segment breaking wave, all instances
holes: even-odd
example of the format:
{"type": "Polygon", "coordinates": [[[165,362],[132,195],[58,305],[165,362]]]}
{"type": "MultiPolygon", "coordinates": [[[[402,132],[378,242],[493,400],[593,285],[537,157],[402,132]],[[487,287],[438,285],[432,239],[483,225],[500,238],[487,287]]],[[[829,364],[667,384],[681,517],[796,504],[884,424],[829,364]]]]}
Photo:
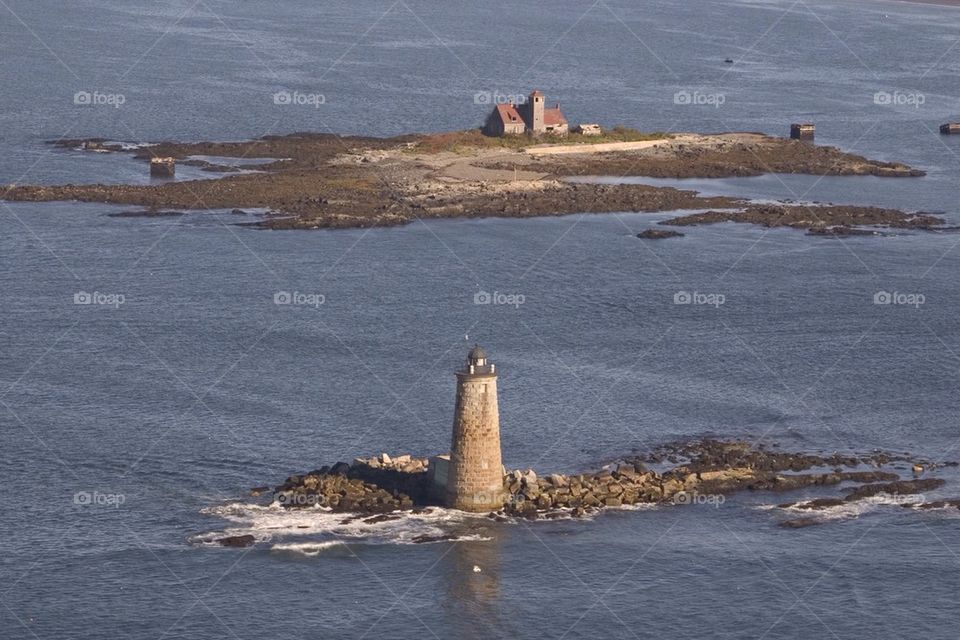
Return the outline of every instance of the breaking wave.
{"type": "Polygon", "coordinates": [[[297,510],[285,509],[277,504],[265,505],[232,503],[202,509],[202,513],[224,519],[232,525],[218,531],[212,531],[192,536],[187,540],[193,545],[219,547],[221,538],[239,536],[253,536],[256,544],[269,544],[271,550],[314,556],[326,551],[341,549],[348,552],[352,545],[389,544],[418,544],[447,541],[482,541],[491,539],[485,533],[490,524],[486,516],[433,507],[416,512],[400,511],[378,515],[343,513],[336,513],[319,506],[297,510]]]}
{"type": "Polygon", "coordinates": [[[803,508],[804,502],[784,507],[773,505],[758,505],[754,508],[758,510],[774,510],[794,516],[805,517],[821,522],[839,521],[855,519],[863,515],[892,507],[900,508],[907,506],[924,504],[925,498],[921,495],[901,495],[879,494],[848,502],[817,508],[803,508]]]}

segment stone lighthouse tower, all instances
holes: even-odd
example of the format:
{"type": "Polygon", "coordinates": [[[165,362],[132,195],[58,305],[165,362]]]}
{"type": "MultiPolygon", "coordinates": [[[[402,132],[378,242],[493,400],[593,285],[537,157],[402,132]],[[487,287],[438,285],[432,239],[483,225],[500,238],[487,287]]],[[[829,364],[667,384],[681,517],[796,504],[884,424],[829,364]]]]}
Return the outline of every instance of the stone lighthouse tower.
{"type": "Polygon", "coordinates": [[[544,112],[545,105],[544,103],[545,97],[543,93],[538,90],[534,90],[528,97],[528,104],[530,121],[529,126],[535,134],[544,132],[546,130],[544,112]]]}
{"type": "Polygon", "coordinates": [[[457,372],[457,392],[447,484],[447,505],[452,508],[476,512],[500,509],[504,505],[503,472],[500,441],[497,390],[497,376],[494,364],[489,362],[482,348],[475,346],[468,354],[464,368],[457,372]]]}

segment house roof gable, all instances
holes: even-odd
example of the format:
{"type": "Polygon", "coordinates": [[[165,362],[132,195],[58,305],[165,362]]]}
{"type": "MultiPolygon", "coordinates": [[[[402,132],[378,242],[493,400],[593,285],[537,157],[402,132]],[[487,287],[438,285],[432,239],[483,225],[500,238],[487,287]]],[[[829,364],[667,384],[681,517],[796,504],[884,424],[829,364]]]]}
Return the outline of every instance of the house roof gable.
{"type": "Polygon", "coordinates": [[[567,124],[567,121],[559,108],[544,108],[544,124],[548,126],[557,126],[567,124]]]}
{"type": "Polygon", "coordinates": [[[505,124],[525,123],[515,105],[509,104],[498,104],[495,111],[500,120],[505,124]]]}

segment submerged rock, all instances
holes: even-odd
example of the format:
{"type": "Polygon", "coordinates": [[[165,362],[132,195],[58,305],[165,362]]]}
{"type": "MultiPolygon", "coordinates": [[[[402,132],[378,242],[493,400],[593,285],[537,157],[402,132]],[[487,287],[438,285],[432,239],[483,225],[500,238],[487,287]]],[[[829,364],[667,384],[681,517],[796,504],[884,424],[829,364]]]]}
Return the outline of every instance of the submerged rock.
{"type": "Polygon", "coordinates": [[[392,521],[401,519],[401,516],[397,515],[382,514],[369,518],[362,520],[366,524],[375,524],[388,521],[392,521]]]}
{"type": "Polygon", "coordinates": [[[671,230],[653,229],[652,228],[636,234],[636,238],[647,239],[663,239],[673,237],[684,237],[683,233],[671,230]]]}
{"type": "Polygon", "coordinates": [[[796,529],[819,525],[824,523],[824,521],[813,518],[800,518],[783,521],[779,524],[780,527],[796,529]]]}
{"type": "Polygon", "coordinates": [[[444,541],[456,540],[457,536],[453,534],[433,535],[427,535],[425,534],[414,537],[410,541],[415,544],[419,544],[444,541]]]}
{"type": "Polygon", "coordinates": [[[845,505],[846,501],[840,498],[820,498],[801,502],[788,503],[777,505],[781,508],[789,508],[811,510],[820,510],[845,505]]]}
{"type": "Polygon", "coordinates": [[[848,493],[845,500],[852,500],[884,494],[895,495],[912,495],[942,487],[946,483],[944,479],[934,478],[927,479],[889,482],[885,483],[871,484],[859,487],[848,493]]]}
{"type": "Polygon", "coordinates": [[[249,535],[229,536],[215,540],[219,544],[226,547],[243,548],[251,546],[255,543],[255,536],[247,534],[249,535]]]}
{"type": "Polygon", "coordinates": [[[948,499],[946,500],[942,500],[929,502],[917,503],[912,504],[908,503],[901,505],[907,508],[911,508],[921,510],[928,510],[937,509],[952,508],[960,510],[960,499],[948,499]]]}
{"type": "Polygon", "coordinates": [[[144,210],[131,210],[119,212],[112,212],[107,214],[108,217],[125,218],[134,218],[143,217],[147,218],[158,217],[177,217],[185,215],[183,211],[169,210],[159,210],[148,209],[144,210]]]}

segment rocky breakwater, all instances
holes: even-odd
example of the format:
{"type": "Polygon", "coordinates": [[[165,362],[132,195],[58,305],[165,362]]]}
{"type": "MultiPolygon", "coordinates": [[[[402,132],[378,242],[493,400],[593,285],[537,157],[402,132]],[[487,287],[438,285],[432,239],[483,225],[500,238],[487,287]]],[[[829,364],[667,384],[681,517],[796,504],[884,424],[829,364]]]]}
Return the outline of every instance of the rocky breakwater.
{"type": "Polygon", "coordinates": [[[863,485],[850,493],[859,496],[903,487],[898,473],[883,467],[910,462],[906,457],[877,452],[867,455],[838,455],[824,456],[780,452],[754,447],[742,442],[706,440],[700,442],[669,445],[644,456],[639,456],[606,465],[599,472],[573,475],[554,474],[539,476],[532,470],[510,472],[504,479],[509,499],[503,511],[491,517],[516,516],[530,518],[572,516],[582,516],[606,507],[662,503],[679,505],[723,501],[725,496],[742,490],[789,491],[816,486],[828,486],[850,483],[863,485]],[[654,466],[662,467],[661,471],[652,470],[654,466]]]}
{"type": "Polygon", "coordinates": [[[417,503],[423,503],[427,495],[427,471],[430,461],[406,455],[393,457],[386,454],[371,458],[356,458],[352,464],[339,462],[331,466],[324,466],[304,474],[292,475],[274,489],[273,500],[282,507],[292,509],[319,506],[337,512],[384,513],[400,510],[412,510],[417,503]]]}
{"type": "Polygon", "coordinates": [[[606,507],[616,507],[644,502],[651,503],[663,500],[664,496],[676,493],[673,486],[664,487],[662,475],[649,471],[641,464],[625,462],[592,474],[565,475],[553,474],[540,477],[532,470],[510,472],[505,479],[505,486],[509,499],[503,511],[505,515],[536,518],[545,513],[548,517],[557,516],[569,509],[574,516],[582,516],[590,511],[606,507]]]}
{"type": "MultiPolygon", "coordinates": [[[[896,468],[933,471],[933,465],[904,456],[878,452],[862,455],[819,455],[785,452],[735,441],[703,440],[664,446],[652,452],[611,462],[594,472],[574,474],[537,474],[533,469],[509,471],[504,477],[504,488],[507,498],[503,509],[489,514],[493,519],[579,517],[604,509],[643,504],[697,504],[723,501],[726,496],[743,490],[781,492],[845,484],[848,501],[883,493],[904,493],[920,488],[927,490],[942,485],[940,480],[913,482],[903,480],[896,468]]],[[[271,493],[273,502],[287,509],[323,507],[333,511],[377,515],[438,505],[428,459],[382,454],[376,457],[355,459],[352,464],[342,462],[288,478],[271,493]]]]}

